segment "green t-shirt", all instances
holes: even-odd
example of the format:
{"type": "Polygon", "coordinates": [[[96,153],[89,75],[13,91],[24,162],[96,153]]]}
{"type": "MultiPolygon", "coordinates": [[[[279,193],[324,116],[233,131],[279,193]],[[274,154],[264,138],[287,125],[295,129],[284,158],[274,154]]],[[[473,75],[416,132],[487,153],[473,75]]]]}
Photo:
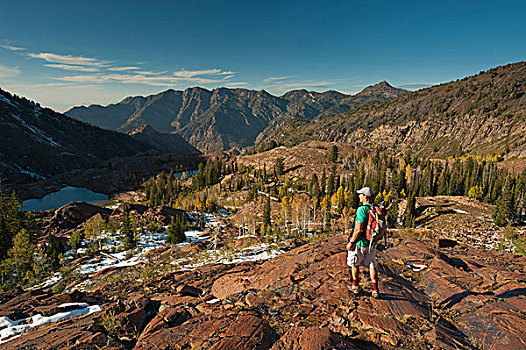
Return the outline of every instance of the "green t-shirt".
{"type": "Polygon", "coordinates": [[[357,209],[355,223],[355,229],[358,223],[358,222],[362,223],[362,232],[358,238],[356,242],[356,245],[363,247],[368,247],[370,242],[371,241],[367,240],[365,233],[367,225],[368,225],[369,211],[371,207],[371,204],[363,204],[365,205],[361,206],[357,209]]]}

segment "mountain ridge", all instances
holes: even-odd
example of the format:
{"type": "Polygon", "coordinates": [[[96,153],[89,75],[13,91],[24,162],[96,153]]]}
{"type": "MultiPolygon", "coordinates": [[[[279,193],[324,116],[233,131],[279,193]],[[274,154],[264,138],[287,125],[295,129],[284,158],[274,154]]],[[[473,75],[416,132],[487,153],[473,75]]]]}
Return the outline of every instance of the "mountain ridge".
{"type": "Polygon", "coordinates": [[[399,98],[363,106],[348,112],[326,117],[314,122],[291,120],[278,126],[267,138],[267,142],[273,140],[279,144],[291,145],[310,140],[349,142],[365,147],[379,147],[390,148],[396,151],[412,150],[418,154],[443,157],[450,155],[461,155],[465,152],[477,154],[502,154],[506,153],[510,156],[526,157],[526,139],[524,131],[526,127],[526,62],[518,62],[494,68],[476,75],[409,93],[399,98]]]}
{"type": "Polygon", "coordinates": [[[321,93],[304,90],[293,90],[281,96],[275,96],[264,90],[234,89],[222,87],[211,90],[193,86],[182,91],[170,89],[155,95],[128,97],[118,103],[105,106],[96,105],[75,107],[64,113],[68,116],[104,127],[126,132],[143,124],[148,124],[156,130],[169,133],[177,132],[195,147],[204,152],[211,152],[219,150],[240,149],[251,145],[269,130],[285,120],[298,117],[310,120],[315,119],[322,115],[328,115],[349,110],[363,104],[379,102],[396,96],[406,94],[405,90],[397,89],[388,96],[380,94],[358,95],[347,95],[331,90],[321,93]]]}
{"type": "Polygon", "coordinates": [[[39,104],[17,96],[0,89],[0,157],[0,179],[12,183],[21,183],[38,179],[50,178],[60,174],[82,169],[91,168],[104,161],[120,157],[129,157],[152,150],[162,153],[194,153],[198,151],[178,135],[163,135],[152,130],[137,132],[132,135],[128,135],[112,130],[106,130],[56,112],[48,108],[42,108],[39,104]]]}

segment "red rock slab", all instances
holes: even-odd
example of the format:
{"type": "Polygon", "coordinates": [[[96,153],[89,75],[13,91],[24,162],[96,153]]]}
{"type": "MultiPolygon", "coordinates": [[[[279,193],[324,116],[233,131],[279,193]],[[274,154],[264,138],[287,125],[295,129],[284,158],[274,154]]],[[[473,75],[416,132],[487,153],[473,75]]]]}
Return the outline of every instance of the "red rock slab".
{"type": "Polygon", "coordinates": [[[345,338],[339,334],[333,332],[327,328],[298,326],[290,329],[272,346],[271,350],[323,350],[327,349],[338,350],[346,350],[361,349],[351,339],[345,338]]]}
{"type": "Polygon", "coordinates": [[[142,308],[134,307],[121,313],[115,316],[115,319],[121,324],[123,333],[132,334],[140,331],[143,327],[144,322],[147,316],[146,312],[142,308]]]}
{"type": "Polygon", "coordinates": [[[472,294],[474,295],[469,295],[464,298],[460,301],[451,307],[451,310],[457,311],[459,314],[463,314],[473,312],[477,309],[481,307],[486,303],[494,299],[494,296],[489,294],[472,294]]]}
{"type": "Polygon", "coordinates": [[[516,282],[518,281],[514,281],[504,284],[493,290],[493,294],[494,293],[496,297],[503,298],[518,297],[526,295],[526,283],[516,282]]]}
{"type": "Polygon", "coordinates": [[[202,298],[190,296],[186,296],[172,295],[173,296],[163,297],[160,300],[162,305],[173,307],[179,305],[195,305],[200,303],[204,300],[202,298]]]}
{"type": "MultiPolygon", "coordinates": [[[[259,265],[254,266],[251,270],[246,273],[229,273],[217,279],[212,286],[212,294],[219,298],[223,299],[229,295],[249,289],[275,289],[294,282],[298,273],[321,261],[341,252],[344,248],[344,238],[341,236],[334,236],[326,240],[310,243],[278,256],[259,265]]],[[[340,261],[341,258],[334,258],[340,261]]]]}
{"type": "MultiPolygon", "coordinates": [[[[466,278],[472,278],[474,273],[469,272],[464,269],[458,268],[452,262],[442,258],[443,257],[435,257],[429,266],[430,269],[441,271],[440,272],[442,276],[453,276],[457,278],[459,277],[466,278]]],[[[466,263],[466,268],[468,268],[466,263]]]]}
{"type": "Polygon", "coordinates": [[[219,311],[213,315],[199,315],[187,321],[179,326],[160,330],[151,334],[143,336],[137,343],[135,349],[182,349],[190,348],[213,349],[263,349],[270,348],[273,343],[277,340],[277,336],[268,323],[253,313],[247,312],[239,312],[233,309],[233,312],[225,311],[219,311]]]}
{"type": "Polygon", "coordinates": [[[465,297],[471,294],[471,292],[444,278],[434,271],[427,271],[422,277],[419,286],[424,288],[425,293],[440,303],[443,307],[451,307],[465,297]]]}
{"type": "Polygon", "coordinates": [[[221,277],[215,281],[211,289],[211,294],[220,299],[223,299],[232,294],[238,293],[248,289],[252,287],[252,282],[251,278],[247,277],[241,273],[233,273],[221,277]]]}
{"type": "Polygon", "coordinates": [[[475,349],[470,343],[464,334],[457,329],[453,324],[440,317],[435,323],[435,326],[430,331],[425,334],[427,342],[432,345],[434,349],[453,350],[473,350],[475,349]]]}
{"type": "Polygon", "coordinates": [[[402,242],[389,249],[385,251],[385,256],[391,259],[400,259],[407,262],[423,262],[427,260],[432,259],[437,256],[442,256],[443,254],[439,251],[409,236],[404,238],[402,242]]]}
{"type": "Polygon", "coordinates": [[[28,330],[12,340],[0,345],[0,349],[75,349],[79,348],[84,349],[94,349],[107,347],[114,349],[125,349],[124,345],[103,333],[104,329],[99,325],[100,317],[95,313],[85,316],[72,318],[58,322],[48,323],[42,325],[28,330]]]}
{"type": "Polygon", "coordinates": [[[370,299],[371,306],[377,314],[391,315],[396,318],[401,319],[405,319],[409,317],[426,320],[430,318],[430,304],[428,299],[414,287],[408,287],[389,281],[380,283],[381,298],[377,299],[370,299]]]}
{"type": "Polygon", "coordinates": [[[392,316],[387,314],[377,314],[373,308],[369,306],[370,307],[359,307],[353,314],[353,319],[359,323],[354,323],[359,329],[371,331],[373,335],[379,333],[388,334],[392,337],[394,345],[398,344],[400,340],[412,335],[413,335],[415,330],[407,326],[392,316]]]}
{"type": "Polygon", "coordinates": [[[139,341],[144,338],[147,338],[159,330],[178,326],[190,319],[191,315],[188,311],[181,307],[169,308],[169,307],[163,309],[159,311],[155,317],[148,323],[143,331],[140,336],[139,341]]]}
{"type": "Polygon", "coordinates": [[[469,336],[473,344],[477,345],[479,348],[500,350],[517,349],[526,349],[526,317],[513,311],[508,304],[504,302],[496,302],[494,303],[489,303],[478,309],[475,312],[458,317],[455,321],[458,326],[465,334],[469,336]]]}

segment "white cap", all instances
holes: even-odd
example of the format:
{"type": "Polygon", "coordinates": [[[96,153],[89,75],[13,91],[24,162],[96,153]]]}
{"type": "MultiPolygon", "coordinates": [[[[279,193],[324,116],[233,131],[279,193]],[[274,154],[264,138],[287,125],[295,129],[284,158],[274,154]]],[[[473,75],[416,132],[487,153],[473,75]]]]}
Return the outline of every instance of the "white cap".
{"type": "Polygon", "coordinates": [[[370,187],[364,187],[357,191],[357,193],[362,194],[363,194],[367,197],[372,198],[373,196],[373,192],[370,187]]]}

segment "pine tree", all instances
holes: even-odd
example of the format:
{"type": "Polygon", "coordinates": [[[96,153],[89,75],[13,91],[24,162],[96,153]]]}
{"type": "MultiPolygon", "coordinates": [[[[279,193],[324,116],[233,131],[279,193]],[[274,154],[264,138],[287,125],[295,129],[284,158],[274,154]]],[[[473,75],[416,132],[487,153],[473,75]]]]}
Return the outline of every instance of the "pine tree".
{"type": "Polygon", "coordinates": [[[502,194],[498,200],[495,209],[494,214],[495,224],[499,226],[505,226],[514,223],[515,219],[515,213],[514,196],[513,189],[514,185],[512,179],[508,178],[502,194]]]}
{"type": "Polygon", "coordinates": [[[410,228],[414,227],[415,213],[416,212],[415,205],[416,200],[415,199],[415,195],[416,194],[412,193],[407,197],[407,201],[406,208],[404,218],[404,227],[406,228],[410,228]]]}
{"type": "Polygon", "coordinates": [[[393,199],[392,204],[388,211],[386,218],[387,223],[389,228],[393,228],[398,226],[398,212],[399,210],[398,199],[397,197],[393,199]]]}
{"type": "Polygon", "coordinates": [[[320,196],[322,196],[326,194],[326,172],[324,168],[322,175],[320,183],[320,196]]]}
{"type": "Polygon", "coordinates": [[[284,172],[284,162],[283,158],[279,157],[276,160],[275,167],[275,171],[278,176],[283,174],[284,172]]]}
{"type": "Polygon", "coordinates": [[[266,226],[270,226],[271,222],[271,211],[270,194],[266,199],[263,215],[263,224],[266,226]]]}
{"type": "Polygon", "coordinates": [[[129,211],[129,209],[125,209],[123,215],[123,219],[121,225],[120,232],[123,238],[123,242],[126,249],[131,249],[136,247],[136,227],[132,226],[132,222],[136,222],[133,216],[129,211]]]}
{"type": "Polygon", "coordinates": [[[176,243],[176,239],[175,238],[177,235],[177,229],[176,224],[173,217],[172,216],[171,221],[167,229],[167,242],[170,243],[176,243]]]}
{"type": "Polygon", "coordinates": [[[329,161],[336,163],[338,160],[338,155],[339,151],[337,146],[335,145],[334,144],[331,148],[329,156],[329,161]]]}
{"type": "Polygon", "coordinates": [[[313,196],[317,197],[319,194],[320,190],[319,186],[320,187],[316,173],[313,173],[310,181],[309,188],[309,192],[311,196],[313,196]]]}
{"type": "Polygon", "coordinates": [[[10,278],[10,287],[14,287],[18,285],[22,286],[33,282],[34,277],[33,266],[33,257],[34,247],[30,239],[30,235],[28,231],[23,229],[14,236],[12,248],[8,251],[8,258],[3,263],[3,274],[9,274],[5,277],[10,278]]]}

